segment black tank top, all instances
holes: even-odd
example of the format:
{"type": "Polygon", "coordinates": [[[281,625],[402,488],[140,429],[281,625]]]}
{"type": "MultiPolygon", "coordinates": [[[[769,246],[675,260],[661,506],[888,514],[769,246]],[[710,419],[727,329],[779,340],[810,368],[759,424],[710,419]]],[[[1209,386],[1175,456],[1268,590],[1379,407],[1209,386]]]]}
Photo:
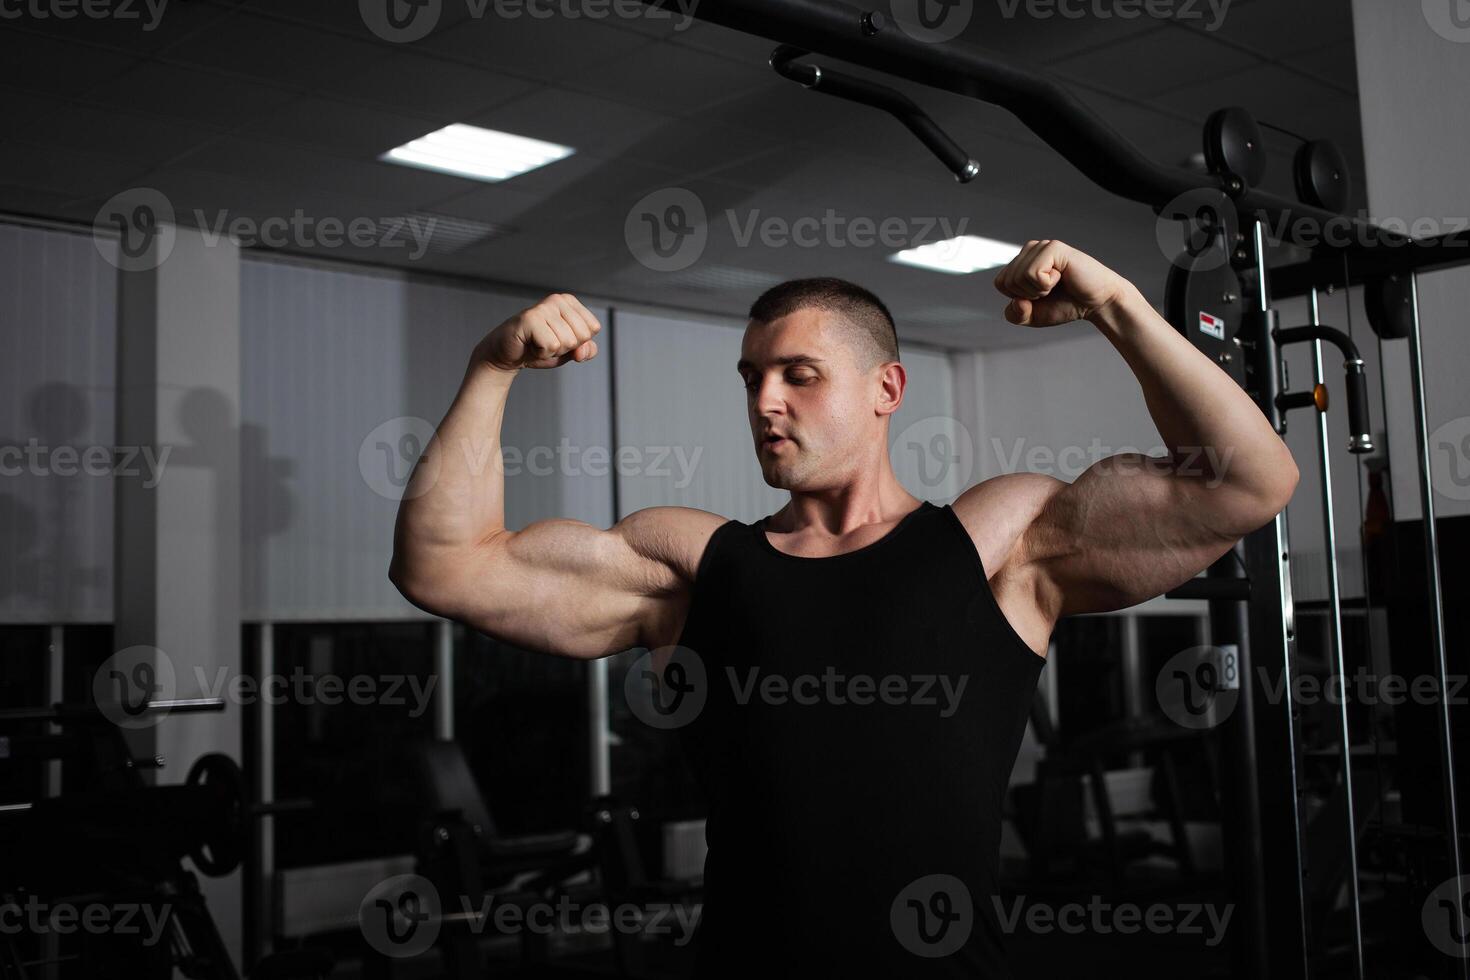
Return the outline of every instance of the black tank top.
{"type": "Polygon", "coordinates": [[[879,540],[841,556],[806,558],[781,553],[767,540],[762,523],[727,522],[714,532],[699,565],[676,661],[693,660],[709,691],[703,705],[678,731],[708,807],[704,908],[697,935],[696,977],[1008,977],[995,898],[1002,804],[1043,663],[1003,618],[972,540],[951,507],[924,503],[879,540]]]}

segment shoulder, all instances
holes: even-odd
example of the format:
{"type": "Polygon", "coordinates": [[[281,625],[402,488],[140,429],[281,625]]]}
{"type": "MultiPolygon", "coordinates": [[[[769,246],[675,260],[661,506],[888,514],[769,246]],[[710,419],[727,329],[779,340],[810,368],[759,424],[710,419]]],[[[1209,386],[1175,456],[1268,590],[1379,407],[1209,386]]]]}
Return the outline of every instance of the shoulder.
{"type": "Polygon", "coordinates": [[[1048,475],[1032,473],[1018,473],[997,476],[969,488],[953,502],[952,507],[974,543],[989,576],[993,578],[1003,571],[1013,572],[1026,561],[1027,533],[1067,483],[1048,475]]]}
{"type": "Polygon", "coordinates": [[[1035,529],[1044,525],[1042,517],[1068,483],[1043,474],[1022,473],[998,476],[968,489],[951,505],[981,557],[990,588],[1000,610],[1020,638],[1038,655],[1044,656],[1061,607],[1059,600],[1036,559],[1035,529]]]}
{"type": "Polygon", "coordinates": [[[617,523],[612,530],[634,551],[644,558],[666,568],[682,585],[692,583],[703,555],[715,531],[728,522],[728,518],[701,509],[675,506],[655,506],[633,512],[617,523]]]}

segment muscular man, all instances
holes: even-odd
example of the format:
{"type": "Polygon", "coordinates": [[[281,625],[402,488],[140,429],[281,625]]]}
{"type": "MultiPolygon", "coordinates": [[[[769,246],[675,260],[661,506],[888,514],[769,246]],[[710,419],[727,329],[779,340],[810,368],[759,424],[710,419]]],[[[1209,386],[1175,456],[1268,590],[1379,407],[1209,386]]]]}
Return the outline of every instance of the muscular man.
{"type": "Polygon", "coordinates": [[[1006,976],[995,882],[1002,803],[1052,629],[1060,616],[1132,606],[1190,579],[1286,506],[1299,477],[1290,453],[1245,392],[1155,313],[1136,288],[1089,256],[1058,241],[1031,241],[995,278],[1011,323],[1040,328],[1085,319],[1106,336],[1136,376],[1168,456],[1121,454],[1097,462],[1072,483],[1018,472],[987,479],[940,508],[903,489],[889,463],[888,428],[907,385],[890,314],[871,292],[837,279],[797,280],[772,288],[752,308],[738,363],[756,455],[766,482],[792,495],[776,514],[752,525],[673,505],[640,510],[606,530],[561,518],[506,529],[499,437],[505,401],[516,373],[595,357],[600,324],[572,295],[555,294],[494,329],[476,348],[457,397],[420,462],[400,509],[390,578],[414,604],[517,646],[584,659],[645,647],[683,695],[704,684],[702,707],[679,731],[708,799],[706,901],[698,938],[699,976],[1006,976]]]}

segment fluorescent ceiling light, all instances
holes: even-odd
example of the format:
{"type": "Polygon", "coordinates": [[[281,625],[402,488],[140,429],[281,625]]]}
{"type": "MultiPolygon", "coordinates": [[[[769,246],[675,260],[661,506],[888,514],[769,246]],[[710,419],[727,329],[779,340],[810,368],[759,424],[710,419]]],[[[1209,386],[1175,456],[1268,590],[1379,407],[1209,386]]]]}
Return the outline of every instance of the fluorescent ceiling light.
{"type": "Polygon", "coordinates": [[[972,235],[965,235],[904,250],[889,257],[889,261],[921,268],[953,274],[966,274],[1007,264],[1020,252],[1022,246],[972,235]]]}
{"type": "Polygon", "coordinates": [[[463,124],[452,124],[383,154],[380,160],[486,181],[501,181],[567,157],[574,152],[573,148],[517,135],[463,124]]]}

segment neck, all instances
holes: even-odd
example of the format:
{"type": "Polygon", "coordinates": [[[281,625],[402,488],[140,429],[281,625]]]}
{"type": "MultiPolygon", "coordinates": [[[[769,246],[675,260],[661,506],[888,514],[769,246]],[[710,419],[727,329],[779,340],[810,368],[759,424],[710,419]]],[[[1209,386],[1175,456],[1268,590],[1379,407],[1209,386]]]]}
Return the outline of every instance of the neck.
{"type": "Polygon", "coordinates": [[[832,536],[841,536],[867,526],[895,523],[923,503],[902,487],[891,470],[887,469],[881,477],[868,482],[834,488],[810,491],[792,491],[791,500],[767,522],[771,530],[784,533],[810,528],[832,536]]]}

